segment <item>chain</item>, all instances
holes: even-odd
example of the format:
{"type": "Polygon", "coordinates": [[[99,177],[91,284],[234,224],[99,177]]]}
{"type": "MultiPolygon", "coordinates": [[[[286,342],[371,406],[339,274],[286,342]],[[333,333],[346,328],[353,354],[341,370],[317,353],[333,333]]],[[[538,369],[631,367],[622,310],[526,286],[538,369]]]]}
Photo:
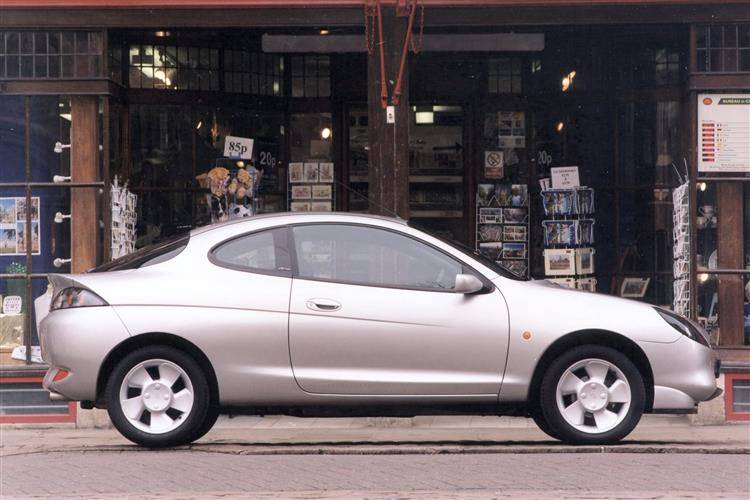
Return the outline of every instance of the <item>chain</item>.
{"type": "MultiPolygon", "coordinates": [[[[415,38],[416,37],[412,36],[410,41],[411,49],[414,54],[419,54],[422,50],[423,46],[424,26],[424,15],[425,7],[423,1],[419,9],[421,9],[420,16],[420,26],[419,30],[418,43],[415,43],[415,38]]],[[[414,0],[414,3],[412,8],[416,9],[418,0],[414,0]]]]}
{"type": "Polygon", "coordinates": [[[372,54],[374,52],[375,40],[375,32],[376,12],[374,4],[366,2],[364,7],[365,23],[365,41],[368,54],[372,54]]]}

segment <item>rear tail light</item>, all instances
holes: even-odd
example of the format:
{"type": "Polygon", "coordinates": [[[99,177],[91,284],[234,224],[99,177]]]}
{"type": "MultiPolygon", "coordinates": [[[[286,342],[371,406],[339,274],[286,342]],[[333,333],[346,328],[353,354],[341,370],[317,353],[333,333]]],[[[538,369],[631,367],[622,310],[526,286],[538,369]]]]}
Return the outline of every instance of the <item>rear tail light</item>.
{"type": "Polygon", "coordinates": [[[62,290],[55,296],[50,305],[50,311],[79,307],[85,307],[104,306],[108,305],[106,301],[90,290],[74,287],[70,287],[62,290]]]}
{"type": "Polygon", "coordinates": [[[69,371],[68,371],[64,369],[58,369],[58,370],[54,377],[53,376],[53,381],[56,382],[60,381],[64,379],[69,375],[69,371]]]}

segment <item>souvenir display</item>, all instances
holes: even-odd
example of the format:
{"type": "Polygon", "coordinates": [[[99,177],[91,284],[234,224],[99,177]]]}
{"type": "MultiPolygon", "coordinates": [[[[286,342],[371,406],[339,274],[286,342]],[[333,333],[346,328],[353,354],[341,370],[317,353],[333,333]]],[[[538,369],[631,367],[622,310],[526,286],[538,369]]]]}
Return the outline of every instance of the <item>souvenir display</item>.
{"type": "MultiPolygon", "coordinates": [[[[222,222],[230,219],[251,216],[257,212],[257,193],[262,172],[251,166],[245,167],[234,167],[228,168],[221,166],[215,166],[207,172],[196,177],[201,187],[209,189],[211,193],[206,195],[206,201],[210,211],[211,223],[222,222]]],[[[220,163],[223,159],[217,159],[215,163],[220,163]]]]}
{"type": "Polygon", "coordinates": [[[546,281],[549,281],[556,284],[570,288],[576,288],[576,280],[572,278],[551,278],[546,281]]]}
{"type": "Polygon", "coordinates": [[[596,286],[597,282],[596,278],[582,278],[577,280],[576,281],[576,288],[580,290],[591,292],[596,292],[596,286]]]}
{"type": "Polygon", "coordinates": [[[477,251],[520,277],[528,277],[528,240],[529,236],[528,223],[529,218],[528,199],[528,186],[524,184],[496,183],[484,183],[478,185],[476,204],[477,215],[476,220],[476,233],[477,251]]]}
{"type": "Polygon", "coordinates": [[[576,229],[577,221],[573,220],[547,220],[542,222],[544,230],[544,240],[546,246],[560,245],[571,246],[577,244],[576,229]]]}
{"type": "Polygon", "coordinates": [[[289,164],[288,189],[289,211],[332,211],[334,204],[334,191],[333,187],[334,177],[334,164],[329,162],[295,162],[289,164]],[[312,200],[305,203],[299,200],[312,200]]]}
{"type": "Polygon", "coordinates": [[[127,184],[123,185],[119,185],[119,178],[115,176],[110,192],[111,214],[111,259],[117,259],[135,251],[137,215],[137,196],[129,191],[127,184]]]}
{"type": "Polygon", "coordinates": [[[566,276],[576,274],[575,267],[575,249],[544,249],[545,275],[548,276],[566,276]]]}
{"type": "Polygon", "coordinates": [[[575,262],[576,274],[594,274],[594,261],[593,257],[595,253],[595,249],[591,248],[577,248],[575,251],[575,262]]]}

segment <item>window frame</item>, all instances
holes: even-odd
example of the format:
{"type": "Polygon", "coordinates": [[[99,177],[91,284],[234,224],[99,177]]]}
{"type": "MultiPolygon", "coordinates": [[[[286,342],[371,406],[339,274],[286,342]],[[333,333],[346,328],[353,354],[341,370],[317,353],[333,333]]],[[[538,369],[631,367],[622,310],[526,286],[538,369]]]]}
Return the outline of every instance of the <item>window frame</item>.
{"type": "Polygon", "coordinates": [[[290,232],[286,226],[273,226],[262,228],[232,236],[212,245],[208,252],[207,257],[210,263],[218,267],[254,274],[292,278],[293,269],[295,264],[291,246],[290,245],[290,232]],[[267,270],[228,263],[218,259],[216,252],[219,248],[223,246],[239,239],[260,234],[266,232],[272,233],[274,244],[274,258],[279,262],[279,254],[277,250],[281,248],[285,249],[289,260],[288,267],[283,267],[272,270],[267,270]]]}
{"type": "Polygon", "coordinates": [[[415,236],[394,229],[371,224],[351,222],[331,222],[317,221],[291,224],[286,226],[288,231],[287,242],[288,242],[292,266],[292,275],[293,279],[357,286],[403,290],[458,294],[454,289],[439,289],[435,288],[400,285],[387,285],[318,278],[300,276],[297,257],[295,236],[293,231],[294,227],[307,226],[332,225],[357,227],[384,231],[405,237],[430,248],[459,264],[461,268],[461,274],[471,274],[478,278],[483,284],[484,288],[475,294],[483,294],[490,293],[495,290],[495,285],[481,273],[456,256],[450,254],[437,246],[415,236]]]}

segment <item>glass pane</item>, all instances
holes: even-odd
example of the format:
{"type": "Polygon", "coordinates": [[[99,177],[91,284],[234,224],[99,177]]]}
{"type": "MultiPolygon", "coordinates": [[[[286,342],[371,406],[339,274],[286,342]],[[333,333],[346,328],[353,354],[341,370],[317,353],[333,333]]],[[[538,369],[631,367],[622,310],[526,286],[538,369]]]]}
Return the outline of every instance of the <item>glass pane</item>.
{"type": "Polygon", "coordinates": [[[276,249],[274,241],[274,234],[271,230],[260,233],[251,235],[235,239],[222,245],[215,251],[213,255],[216,261],[226,265],[250,269],[272,271],[277,269],[276,253],[276,249]]]}
{"type": "MultiPolygon", "coordinates": [[[[3,162],[0,171],[0,182],[19,182],[25,180],[25,99],[21,96],[8,96],[0,95],[0,156],[3,162]]],[[[9,192],[1,196],[10,196],[9,192]]]]}
{"type": "Polygon", "coordinates": [[[420,242],[392,232],[369,228],[335,225],[311,225],[293,227],[299,275],[304,278],[321,279],[378,286],[406,287],[447,290],[454,288],[456,275],[462,273],[462,266],[450,257],[420,242]]]}

